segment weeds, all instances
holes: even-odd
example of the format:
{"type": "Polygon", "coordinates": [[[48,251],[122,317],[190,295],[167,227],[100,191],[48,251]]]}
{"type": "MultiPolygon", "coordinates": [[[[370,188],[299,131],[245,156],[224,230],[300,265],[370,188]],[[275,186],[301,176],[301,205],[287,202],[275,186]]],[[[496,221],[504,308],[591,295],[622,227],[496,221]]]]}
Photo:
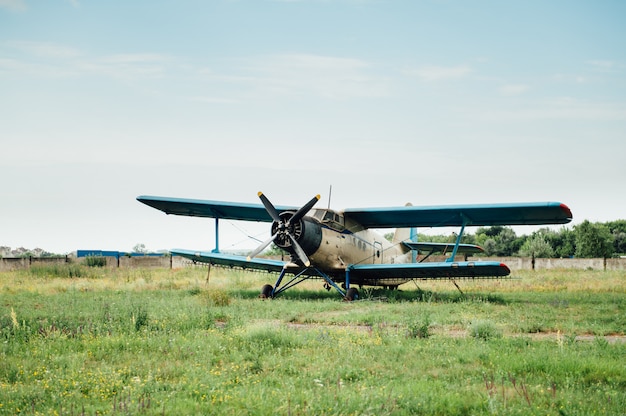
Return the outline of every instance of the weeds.
{"type": "Polygon", "coordinates": [[[62,264],[36,265],[31,266],[28,271],[33,276],[44,278],[74,278],[89,277],[93,275],[93,274],[87,271],[85,267],[79,264],[67,263],[62,264]]]}
{"type": "Polygon", "coordinates": [[[209,305],[219,307],[228,306],[231,302],[231,298],[228,292],[224,290],[220,289],[207,289],[201,293],[206,301],[209,305]]]}
{"type": "Polygon", "coordinates": [[[502,332],[491,321],[483,320],[477,320],[470,325],[469,330],[470,335],[474,338],[486,341],[493,339],[502,338],[502,332]]]}
{"type": "Polygon", "coordinates": [[[140,307],[135,308],[131,316],[131,320],[136,331],[140,331],[143,327],[148,325],[148,313],[145,308],[140,306],[140,307]]]}
{"type": "MultiPolygon", "coordinates": [[[[483,374],[484,385],[487,392],[488,402],[489,409],[491,413],[498,413],[498,400],[501,400],[501,406],[505,409],[510,406],[513,407],[515,404],[515,398],[523,400],[523,401],[530,411],[533,407],[533,405],[528,386],[525,380],[519,380],[514,376],[509,373],[507,377],[502,376],[500,388],[499,389],[493,373],[489,374],[483,374]],[[511,390],[508,386],[507,381],[512,387],[515,395],[511,396],[511,390]]],[[[549,389],[551,397],[552,404],[557,403],[556,392],[556,384],[552,382],[549,389]]]]}
{"type": "Polygon", "coordinates": [[[408,323],[407,328],[407,337],[412,338],[419,338],[424,339],[430,337],[430,328],[431,322],[430,315],[426,314],[419,319],[412,320],[408,323]]]}

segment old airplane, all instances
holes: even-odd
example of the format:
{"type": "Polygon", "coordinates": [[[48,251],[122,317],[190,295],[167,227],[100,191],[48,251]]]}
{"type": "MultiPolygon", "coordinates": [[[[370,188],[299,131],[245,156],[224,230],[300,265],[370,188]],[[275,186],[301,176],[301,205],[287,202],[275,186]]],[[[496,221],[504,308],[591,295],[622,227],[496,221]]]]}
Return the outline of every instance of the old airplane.
{"type": "Polygon", "coordinates": [[[279,273],[275,284],[262,286],[261,297],[270,298],[310,278],[323,278],[326,288],[333,287],[346,301],[358,298],[358,290],[350,285],[382,286],[392,288],[414,279],[446,278],[450,279],[500,277],[509,275],[510,269],[502,262],[486,261],[456,261],[457,254],[482,251],[481,247],[460,243],[466,226],[565,224],[572,220],[571,210],[564,204],[557,202],[519,203],[480,205],[418,206],[411,205],[383,208],[351,208],[343,210],[313,208],[320,198],[318,194],[301,207],[289,206],[274,206],[264,194],[259,192],[260,204],[243,203],[150,196],[138,196],[138,201],[169,214],[187,216],[215,218],[216,248],[211,252],[202,252],[179,249],[171,250],[172,255],[183,256],[196,262],[279,273]],[[271,236],[246,257],[219,252],[219,219],[271,222],[271,236]],[[416,227],[446,227],[461,227],[454,244],[417,242],[416,227]],[[292,255],[290,262],[256,257],[272,243],[292,255]],[[443,261],[431,262],[417,261],[418,250],[429,254],[447,251],[451,254],[443,261]],[[394,238],[390,241],[371,229],[396,228],[394,238]],[[283,285],[283,280],[288,274],[291,278],[283,285]]]}

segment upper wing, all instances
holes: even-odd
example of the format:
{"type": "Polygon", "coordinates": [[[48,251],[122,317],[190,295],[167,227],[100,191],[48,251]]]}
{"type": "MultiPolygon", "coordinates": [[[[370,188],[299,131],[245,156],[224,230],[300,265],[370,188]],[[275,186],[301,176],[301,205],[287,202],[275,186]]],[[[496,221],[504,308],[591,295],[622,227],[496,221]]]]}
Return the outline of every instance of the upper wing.
{"type": "Polygon", "coordinates": [[[504,263],[489,261],[483,262],[454,262],[450,263],[444,262],[420,263],[387,264],[354,265],[349,268],[350,277],[353,281],[368,280],[376,280],[381,281],[394,278],[421,279],[456,278],[502,277],[510,274],[510,270],[504,263]]]}
{"type": "Polygon", "coordinates": [[[344,213],[346,218],[350,218],[367,228],[410,227],[437,227],[469,225],[478,226],[513,225],[565,224],[572,220],[571,210],[564,204],[557,202],[541,202],[537,203],[527,203],[441,206],[409,206],[381,208],[346,209],[344,213]]]}
{"type": "MultiPolygon", "coordinates": [[[[187,216],[218,218],[253,221],[271,222],[272,219],[262,204],[256,204],[216,201],[150,196],[138,196],[138,201],[169,214],[187,216]]],[[[296,211],[299,207],[280,206],[276,206],[277,211],[280,212],[292,210],[296,211]]]]}

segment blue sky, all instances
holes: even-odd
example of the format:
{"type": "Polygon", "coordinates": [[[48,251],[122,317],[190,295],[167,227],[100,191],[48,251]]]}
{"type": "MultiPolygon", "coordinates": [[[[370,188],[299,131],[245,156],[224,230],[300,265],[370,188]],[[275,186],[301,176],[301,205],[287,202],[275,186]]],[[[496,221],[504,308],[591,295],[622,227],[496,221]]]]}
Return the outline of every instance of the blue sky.
{"type": "MultiPolygon", "coordinates": [[[[190,218],[168,217],[135,201],[136,196],[146,194],[257,203],[256,193],[262,189],[275,204],[300,205],[319,192],[326,206],[331,184],[333,208],[377,206],[507,202],[560,201],[570,205],[576,222],[626,219],[626,24],[625,1],[494,1],[260,0],[166,1],[0,0],[0,173],[2,180],[0,212],[1,246],[40,248],[61,253],[92,248],[128,250],[139,242],[152,249],[213,247],[213,221],[190,218]]],[[[255,247],[248,235],[267,238],[267,224],[228,223],[221,226],[223,248],[255,247]]],[[[518,233],[531,233],[532,228],[519,228],[518,233]]]]}

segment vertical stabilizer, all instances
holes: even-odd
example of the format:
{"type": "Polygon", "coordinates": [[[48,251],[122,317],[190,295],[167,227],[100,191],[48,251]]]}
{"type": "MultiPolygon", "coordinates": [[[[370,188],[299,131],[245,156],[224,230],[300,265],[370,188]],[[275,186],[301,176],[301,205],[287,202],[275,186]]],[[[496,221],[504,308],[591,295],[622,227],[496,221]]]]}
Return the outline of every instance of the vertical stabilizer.
{"type": "MultiPolygon", "coordinates": [[[[417,231],[415,227],[411,228],[397,228],[393,237],[392,242],[394,244],[400,245],[400,246],[405,253],[409,251],[410,249],[402,244],[403,241],[417,242],[417,231]]],[[[416,258],[417,252],[413,252],[412,261],[416,263],[416,258]]],[[[412,203],[408,203],[404,206],[412,206],[412,203]]]]}
{"type": "MultiPolygon", "coordinates": [[[[400,244],[405,241],[411,241],[411,229],[409,228],[397,228],[394,234],[392,241],[393,244],[400,244]]],[[[408,247],[402,246],[404,251],[408,251],[408,247]]]]}

